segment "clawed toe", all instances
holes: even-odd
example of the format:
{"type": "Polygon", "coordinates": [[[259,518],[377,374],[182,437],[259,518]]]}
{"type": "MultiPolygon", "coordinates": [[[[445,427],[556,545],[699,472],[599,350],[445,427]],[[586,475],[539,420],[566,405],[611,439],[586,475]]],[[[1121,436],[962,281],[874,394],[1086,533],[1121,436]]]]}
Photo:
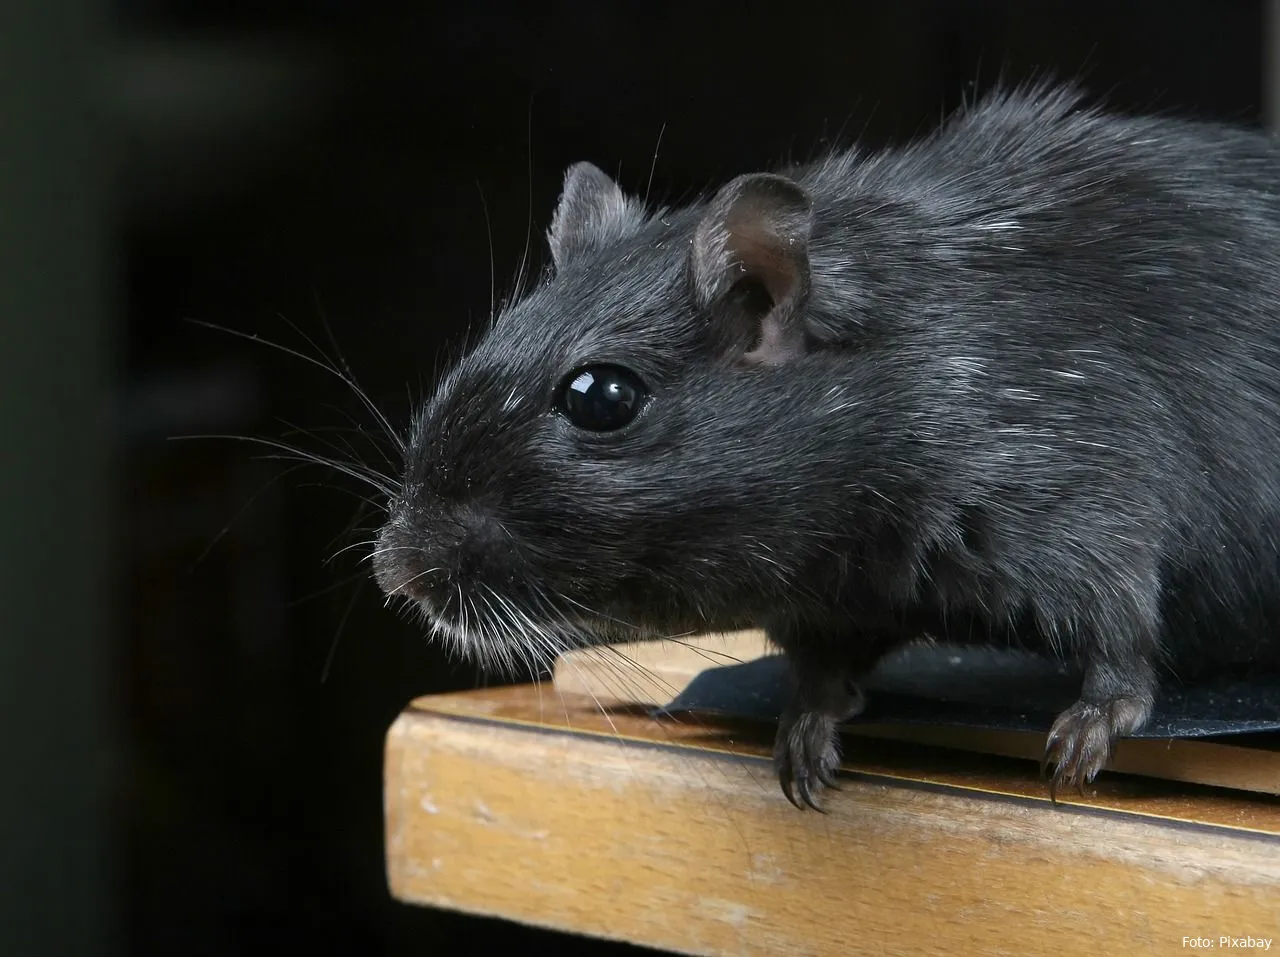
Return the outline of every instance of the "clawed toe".
{"type": "Polygon", "coordinates": [[[838,735],[834,718],[814,712],[805,712],[784,721],[779,728],[775,749],[775,767],[783,793],[796,808],[822,811],[817,795],[823,787],[839,790],[835,774],[839,761],[838,735]]]}
{"type": "Polygon", "coordinates": [[[1074,790],[1083,796],[1086,784],[1091,784],[1110,761],[1115,741],[1122,735],[1133,731],[1142,724],[1150,710],[1150,705],[1138,699],[1118,698],[1100,703],[1078,702],[1059,716],[1049,732],[1041,765],[1042,777],[1053,767],[1049,782],[1050,798],[1055,801],[1060,792],[1074,790]]]}

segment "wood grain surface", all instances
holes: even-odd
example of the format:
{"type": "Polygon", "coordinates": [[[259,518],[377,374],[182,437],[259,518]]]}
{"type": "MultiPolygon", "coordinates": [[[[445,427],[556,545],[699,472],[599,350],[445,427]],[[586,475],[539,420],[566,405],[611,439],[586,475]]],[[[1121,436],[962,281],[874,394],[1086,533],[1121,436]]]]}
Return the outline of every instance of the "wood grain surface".
{"type": "Polygon", "coordinates": [[[768,727],[702,716],[656,720],[634,708],[538,687],[522,686],[420,699],[404,711],[387,736],[385,796],[388,880],[397,899],[692,954],[754,955],[1184,953],[1183,937],[1280,938],[1280,801],[1264,796],[1113,775],[1084,797],[1051,806],[1026,762],[869,738],[849,739],[841,791],[826,795],[827,814],[797,811],[783,799],[768,765],[768,727]]]}

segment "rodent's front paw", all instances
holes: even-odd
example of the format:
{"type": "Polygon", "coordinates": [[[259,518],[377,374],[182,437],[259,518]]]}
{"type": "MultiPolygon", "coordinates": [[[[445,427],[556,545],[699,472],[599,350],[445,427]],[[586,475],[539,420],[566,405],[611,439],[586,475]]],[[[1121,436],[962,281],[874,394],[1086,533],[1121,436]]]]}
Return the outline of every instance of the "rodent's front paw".
{"type": "Polygon", "coordinates": [[[838,724],[861,713],[865,706],[865,698],[857,685],[838,669],[801,669],[796,693],[780,717],[774,751],[774,766],[783,792],[791,803],[802,810],[806,807],[821,811],[815,795],[823,786],[838,790],[835,773],[840,761],[838,724]]]}
{"type": "Polygon", "coordinates": [[[808,711],[785,716],[779,726],[774,749],[774,764],[783,792],[791,803],[802,810],[805,806],[821,812],[814,793],[823,786],[839,789],[834,776],[840,760],[836,719],[824,713],[808,711]]]}
{"type": "Polygon", "coordinates": [[[1048,735],[1042,766],[1042,773],[1053,763],[1054,769],[1050,782],[1050,797],[1055,800],[1059,790],[1072,788],[1083,794],[1085,785],[1092,782],[1109,762],[1113,746],[1117,738],[1142,726],[1152,711],[1150,703],[1138,698],[1118,697],[1101,703],[1080,701],[1059,715],[1048,735]]]}

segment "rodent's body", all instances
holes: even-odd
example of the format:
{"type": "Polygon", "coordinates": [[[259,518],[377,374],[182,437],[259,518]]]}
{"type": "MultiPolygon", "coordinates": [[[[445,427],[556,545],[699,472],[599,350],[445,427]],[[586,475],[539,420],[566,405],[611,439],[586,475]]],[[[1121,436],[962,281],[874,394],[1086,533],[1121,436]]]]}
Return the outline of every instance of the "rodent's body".
{"type": "Polygon", "coordinates": [[[934,142],[862,161],[846,156],[804,170],[794,177],[815,199],[809,320],[819,333],[852,348],[812,381],[829,381],[834,393],[791,385],[803,404],[789,416],[794,429],[809,428],[828,461],[805,485],[819,489],[834,457],[856,475],[886,432],[901,472],[876,491],[911,505],[883,536],[860,538],[876,592],[906,606],[918,601],[1004,623],[1031,609],[1045,631],[1129,593],[1135,610],[1158,580],[1168,648],[1181,674],[1223,660],[1224,636],[1249,643],[1239,651],[1280,654],[1280,644],[1255,627],[1265,622],[1280,630],[1280,176],[1280,144],[1266,134],[1192,122],[1058,113],[1070,100],[1050,98],[1033,119],[1021,103],[960,119],[934,142]],[[878,393],[894,427],[864,416],[876,401],[846,401],[878,393]],[[1247,635],[1220,632],[1251,617],[1247,635]],[[912,422],[911,442],[903,442],[900,415],[912,422]],[[858,439],[838,451],[831,433],[858,439]]]}
{"type": "Polygon", "coordinates": [[[1280,144],[1262,133],[1172,119],[1115,117],[1081,107],[1070,89],[1037,87],[990,96],[920,143],[878,154],[841,153],[782,173],[740,177],[706,202],[649,214],[592,166],[573,168],[550,234],[556,274],[511,308],[445,380],[415,428],[402,497],[394,503],[375,559],[384,589],[415,598],[437,630],[468,652],[497,659],[634,630],[650,635],[761,624],[792,661],[799,686],[780,728],[777,758],[785,789],[807,801],[835,767],[835,724],[861,706],[854,680],[887,651],[927,630],[945,641],[1018,641],[1083,666],[1082,701],[1060,718],[1049,738],[1057,784],[1082,784],[1106,764],[1112,741],[1147,720],[1162,670],[1187,678],[1219,664],[1280,665],[1280,144]],[[645,388],[644,410],[614,429],[583,429],[557,403],[575,369],[628,369],[645,388]]]}

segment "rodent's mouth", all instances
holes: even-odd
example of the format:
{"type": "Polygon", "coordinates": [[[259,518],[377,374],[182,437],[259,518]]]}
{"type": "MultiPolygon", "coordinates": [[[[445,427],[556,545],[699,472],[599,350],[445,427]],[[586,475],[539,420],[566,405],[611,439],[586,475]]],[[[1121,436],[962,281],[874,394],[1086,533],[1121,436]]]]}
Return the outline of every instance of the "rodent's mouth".
{"type": "Polygon", "coordinates": [[[559,654],[577,647],[599,644],[608,639],[600,623],[570,613],[535,614],[526,604],[484,588],[477,591],[457,587],[443,595],[424,587],[414,587],[410,577],[388,573],[378,577],[380,588],[390,597],[402,599],[414,611],[431,639],[440,641],[456,657],[477,663],[484,669],[511,673],[550,665],[559,654]]]}
{"type": "Polygon", "coordinates": [[[602,615],[551,608],[540,602],[545,611],[536,614],[528,604],[483,588],[475,592],[465,588],[455,589],[445,597],[407,586],[404,577],[389,576],[378,580],[388,596],[404,599],[414,611],[431,639],[440,641],[452,654],[491,670],[512,674],[550,666],[559,655],[571,650],[613,643],[658,640],[695,633],[696,629],[671,629],[655,627],[652,623],[633,623],[602,615]]]}
{"type": "Polygon", "coordinates": [[[611,600],[601,595],[577,596],[528,580],[513,583],[497,569],[485,567],[466,572],[445,561],[429,559],[418,536],[402,522],[392,521],[384,528],[372,557],[375,580],[387,599],[399,599],[429,633],[455,655],[485,667],[514,672],[549,664],[564,651],[610,643],[631,642],[688,636],[700,630],[694,623],[653,620],[652,608],[637,607],[622,594],[611,600]],[[485,578],[490,576],[502,578],[503,584],[485,578]]]}

